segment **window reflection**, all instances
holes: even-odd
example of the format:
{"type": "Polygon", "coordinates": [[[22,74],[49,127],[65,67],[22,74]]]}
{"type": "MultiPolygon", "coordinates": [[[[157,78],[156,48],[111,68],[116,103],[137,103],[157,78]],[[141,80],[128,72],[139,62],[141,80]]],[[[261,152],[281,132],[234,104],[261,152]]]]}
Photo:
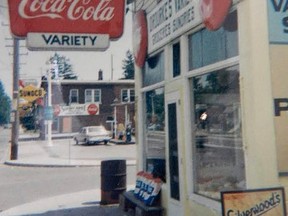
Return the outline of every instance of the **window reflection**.
{"type": "Polygon", "coordinates": [[[147,162],[146,160],[148,170],[153,170],[153,174],[160,177],[164,182],[166,178],[165,169],[165,119],[164,96],[164,88],[162,87],[147,92],[145,93],[146,105],[145,117],[146,121],[145,126],[146,124],[145,135],[145,151],[147,162]]]}
{"type": "Polygon", "coordinates": [[[147,130],[154,131],[164,131],[165,120],[164,105],[164,90],[163,88],[159,88],[154,90],[153,90],[146,93],[146,122],[147,130]]]}
{"type": "Polygon", "coordinates": [[[244,159],[242,145],[241,120],[239,86],[239,71],[238,66],[223,69],[199,76],[193,77],[193,85],[195,118],[195,150],[196,164],[195,173],[196,177],[195,192],[214,199],[220,199],[220,191],[241,189],[245,188],[244,159]]]}
{"type": "Polygon", "coordinates": [[[144,69],[143,72],[143,87],[155,84],[160,82],[164,80],[164,70],[165,72],[164,63],[164,54],[165,53],[161,52],[156,55],[149,58],[147,60],[145,63],[144,69]]]}
{"type": "Polygon", "coordinates": [[[198,68],[221,61],[228,58],[234,57],[238,55],[238,36],[237,15],[237,11],[233,11],[233,12],[229,14],[223,26],[216,31],[210,31],[206,29],[203,29],[189,36],[189,68],[190,70],[198,68]]]}

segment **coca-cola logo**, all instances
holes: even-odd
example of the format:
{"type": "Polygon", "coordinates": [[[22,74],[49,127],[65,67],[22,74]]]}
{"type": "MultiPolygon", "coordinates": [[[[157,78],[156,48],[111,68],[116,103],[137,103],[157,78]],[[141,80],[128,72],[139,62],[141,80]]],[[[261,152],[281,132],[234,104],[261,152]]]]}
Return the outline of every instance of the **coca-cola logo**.
{"type": "Polygon", "coordinates": [[[226,17],[232,4],[232,0],[201,0],[200,3],[200,9],[204,25],[206,26],[206,28],[212,31],[219,29],[225,20],[226,17]]]}
{"type": "Polygon", "coordinates": [[[90,104],[87,109],[87,110],[90,115],[94,115],[97,114],[99,109],[98,108],[96,104],[90,104]]]}
{"type": "Polygon", "coordinates": [[[79,20],[77,19],[87,20],[91,19],[95,20],[108,21],[112,19],[114,15],[115,7],[110,6],[112,0],[102,0],[97,4],[93,4],[93,0],[77,0],[69,1],[65,0],[59,1],[53,0],[55,1],[47,0],[33,0],[35,1],[27,0],[22,0],[22,2],[20,3],[18,12],[21,17],[27,19],[32,19],[42,17],[47,17],[52,19],[57,18],[63,19],[67,18],[71,20],[79,20]]]}
{"type": "Polygon", "coordinates": [[[11,29],[13,34],[20,37],[26,36],[27,32],[42,32],[65,33],[88,33],[109,34],[113,39],[121,36],[123,32],[124,20],[125,0],[8,0],[9,6],[11,29]]]}
{"type": "Polygon", "coordinates": [[[147,24],[145,12],[143,10],[139,10],[138,12],[134,14],[134,20],[135,20],[133,24],[133,45],[135,60],[136,65],[142,68],[144,65],[147,52],[148,41],[148,37],[147,24]]]}

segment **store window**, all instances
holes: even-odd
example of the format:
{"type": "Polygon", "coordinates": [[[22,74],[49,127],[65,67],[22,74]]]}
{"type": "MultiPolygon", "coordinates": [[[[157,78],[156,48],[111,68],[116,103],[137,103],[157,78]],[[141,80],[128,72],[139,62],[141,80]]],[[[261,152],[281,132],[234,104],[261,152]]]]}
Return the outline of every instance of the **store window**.
{"type": "Polygon", "coordinates": [[[79,97],[78,93],[78,89],[71,89],[70,91],[69,100],[70,104],[73,103],[78,103],[78,99],[79,97]]]}
{"type": "Polygon", "coordinates": [[[180,44],[179,42],[173,45],[173,50],[172,48],[173,52],[173,77],[176,77],[180,75],[181,74],[180,59],[181,59],[180,56],[180,44]]]}
{"type": "Polygon", "coordinates": [[[145,138],[145,150],[147,162],[147,169],[151,170],[164,180],[165,180],[165,120],[164,95],[164,88],[162,87],[146,92],[145,94],[146,108],[145,117],[146,121],[145,138]]]}
{"type": "Polygon", "coordinates": [[[144,130],[144,149],[145,165],[147,170],[152,172],[155,176],[159,177],[164,181],[166,180],[165,167],[165,122],[164,91],[164,87],[162,81],[164,81],[164,56],[163,51],[154,56],[147,59],[143,72],[143,87],[147,87],[149,90],[143,91],[144,101],[144,118],[146,126],[144,130]]]}
{"type": "Polygon", "coordinates": [[[134,102],[135,100],[135,90],[133,89],[122,89],[121,92],[121,102],[134,102]]]}
{"type": "Polygon", "coordinates": [[[238,39],[237,16],[237,11],[233,11],[227,18],[223,26],[219,30],[215,31],[210,31],[206,29],[203,29],[194,34],[189,37],[189,70],[200,68],[204,66],[218,62],[238,55],[238,39]]]}
{"type": "Polygon", "coordinates": [[[165,70],[164,65],[164,53],[162,52],[150,58],[149,57],[145,64],[143,72],[143,87],[145,87],[151,85],[156,84],[164,80],[164,74],[165,70]]]}
{"type": "Polygon", "coordinates": [[[99,89],[86,89],[85,92],[85,103],[101,103],[101,90],[99,89]]]}
{"type": "Polygon", "coordinates": [[[223,27],[214,32],[203,29],[189,37],[189,63],[191,78],[192,103],[194,107],[194,113],[192,121],[195,129],[192,131],[193,159],[194,193],[216,200],[220,200],[220,191],[245,189],[246,185],[244,155],[242,139],[240,95],[239,78],[239,66],[236,58],[232,58],[238,55],[237,16],[236,11],[229,15],[226,22],[223,27]],[[197,68],[197,75],[193,75],[193,70],[197,68]],[[209,71],[203,66],[210,65],[209,71]]]}
{"type": "Polygon", "coordinates": [[[245,189],[245,167],[242,141],[241,124],[240,99],[239,90],[239,69],[237,65],[194,77],[192,83],[195,115],[194,116],[195,121],[194,142],[195,171],[195,192],[202,195],[215,199],[220,199],[220,191],[227,190],[245,189]]]}

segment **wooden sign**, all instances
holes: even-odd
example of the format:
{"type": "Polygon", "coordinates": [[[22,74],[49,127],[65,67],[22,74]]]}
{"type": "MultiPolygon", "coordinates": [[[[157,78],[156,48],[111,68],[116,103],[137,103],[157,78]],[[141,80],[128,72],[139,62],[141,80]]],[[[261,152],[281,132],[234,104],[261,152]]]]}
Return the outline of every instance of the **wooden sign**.
{"type": "Polygon", "coordinates": [[[241,215],[257,216],[261,216],[259,215],[266,216],[286,216],[285,197],[284,188],[280,187],[278,188],[261,189],[253,190],[237,191],[233,191],[221,192],[222,212],[222,216],[236,216],[241,215]]]}

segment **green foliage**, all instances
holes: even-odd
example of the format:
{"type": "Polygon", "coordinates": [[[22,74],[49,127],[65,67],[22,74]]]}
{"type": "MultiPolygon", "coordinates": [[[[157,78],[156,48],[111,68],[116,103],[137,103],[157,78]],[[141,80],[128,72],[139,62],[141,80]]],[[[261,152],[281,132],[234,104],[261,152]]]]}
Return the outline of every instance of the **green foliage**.
{"type": "Polygon", "coordinates": [[[0,113],[0,125],[9,123],[11,107],[11,101],[7,94],[5,93],[3,85],[1,81],[0,82],[0,108],[1,106],[0,113]]]}
{"type": "Polygon", "coordinates": [[[55,53],[54,56],[50,57],[49,62],[52,66],[52,79],[57,79],[57,75],[59,80],[74,80],[78,79],[78,77],[73,71],[72,64],[71,66],[70,61],[67,57],[59,55],[58,53],[55,53]],[[58,74],[57,72],[56,68],[58,68],[58,74]]]}
{"type": "Polygon", "coordinates": [[[134,65],[134,59],[133,55],[129,49],[126,53],[126,58],[121,62],[123,62],[122,69],[124,70],[123,75],[124,75],[124,79],[134,79],[134,74],[135,70],[134,65]]]}

